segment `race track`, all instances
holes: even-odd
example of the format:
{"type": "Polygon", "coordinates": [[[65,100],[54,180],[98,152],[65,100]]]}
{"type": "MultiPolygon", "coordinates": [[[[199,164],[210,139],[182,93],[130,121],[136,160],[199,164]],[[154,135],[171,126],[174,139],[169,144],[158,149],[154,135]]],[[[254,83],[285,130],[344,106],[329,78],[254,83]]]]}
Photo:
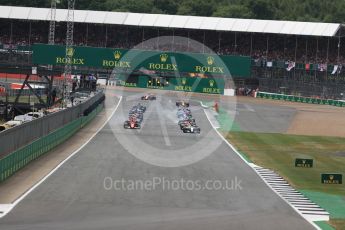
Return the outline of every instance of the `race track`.
{"type": "MultiPolygon", "coordinates": [[[[191,104],[192,113],[201,129],[200,135],[182,133],[176,123],[176,97],[158,95],[157,101],[141,102],[148,107],[144,117],[144,123],[141,130],[123,130],[123,123],[131,106],[138,103],[138,94],[125,93],[117,111],[101,131],[78,153],[68,161],[13,209],[9,214],[0,220],[0,229],[62,230],[114,229],[118,230],[181,229],[185,230],[274,229],[314,229],[314,227],[297,214],[294,210],[266,186],[255,172],[221,140],[208,121],[203,110],[196,101],[191,104]],[[120,180],[150,181],[156,179],[170,181],[182,179],[203,184],[207,181],[240,181],[240,188],[211,190],[203,189],[164,189],[160,186],[150,190],[127,190],[110,188],[104,185],[105,179],[120,180]]],[[[107,98],[107,103],[117,103],[118,98],[107,98]]]]}

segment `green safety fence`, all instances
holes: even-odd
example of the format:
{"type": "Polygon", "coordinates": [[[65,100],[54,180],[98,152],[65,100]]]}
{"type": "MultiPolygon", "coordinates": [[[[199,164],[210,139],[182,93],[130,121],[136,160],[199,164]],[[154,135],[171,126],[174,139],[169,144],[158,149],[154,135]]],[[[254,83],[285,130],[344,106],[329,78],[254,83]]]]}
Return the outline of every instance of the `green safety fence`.
{"type": "Polygon", "coordinates": [[[80,129],[89,123],[103,108],[103,103],[93,110],[88,116],[84,116],[77,119],[60,128],[45,136],[36,140],[25,146],[13,152],[0,160],[0,182],[4,181],[9,177],[32,161],[44,154],[65,141],[78,131],[80,129]]]}
{"type": "Polygon", "coordinates": [[[330,105],[340,107],[345,107],[345,101],[334,100],[330,99],[324,99],[305,97],[298,96],[279,94],[262,92],[258,92],[257,95],[258,98],[270,99],[277,100],[282,100],[286,101],[297,102],[313,104],[330,105]]]}

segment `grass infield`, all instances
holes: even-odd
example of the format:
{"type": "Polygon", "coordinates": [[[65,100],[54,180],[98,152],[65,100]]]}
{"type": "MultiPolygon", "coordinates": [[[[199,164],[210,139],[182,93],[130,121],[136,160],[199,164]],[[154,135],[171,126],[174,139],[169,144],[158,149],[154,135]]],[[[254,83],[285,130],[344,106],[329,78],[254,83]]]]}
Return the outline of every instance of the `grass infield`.
{"type": "Polygon", "coordinates": [[[292,186],[300,191],[310,199],[318,204],[329,212],[331,219],[330,224],[337,229],[345,229],[345,187],[344,182],[340,185],[327,185],[321,183],[321,173],[341,173],[345,177],[345,138],[331,137],[310,136],[264,133],[237,132],[228,132],[226,137],[237,149],[254,163],[263,167],[271,169],[275,171],[285,178],[292,186]],[[293,166],[296,158],[306,158],[314,160],[314,168],[301,168],[293,166]]]}

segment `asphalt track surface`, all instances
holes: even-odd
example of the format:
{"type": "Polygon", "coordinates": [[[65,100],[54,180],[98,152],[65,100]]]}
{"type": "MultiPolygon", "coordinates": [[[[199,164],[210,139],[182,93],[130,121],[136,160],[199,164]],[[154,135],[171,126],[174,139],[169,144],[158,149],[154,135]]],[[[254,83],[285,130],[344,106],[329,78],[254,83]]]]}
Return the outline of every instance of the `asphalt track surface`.
{"type": "Polygon", "coordinates": [[[293,119],[296,114],[296,110],[297,109],[285,106],[257,104],[251,103],[242,103],[238,102],[236,106],[236,110],[235,121],[239,126],[242,131],[254,132],[273,133],[285,133],[288,129],[293,119]]]}
{"type": "MultiPolygon", "coordinates": [[[[242,161],[218,136],[209,123],[203,111],[197,103],[192,103],[193,114],[202,130],[201,135],[183,134],[174,122],[174,115],[176,115],[175,98],[159,97],[158,101],[142,103],[148,106],[142,130],[123,130],[124,119],[130,107],[137,103],[136,95],[124,97],[119,108],[111,119],[99,133],[78,153],[67,162],[16,206],[9,214],[0,220],[0,230],[10,229],[55,230],[121,229],[156,229],[213,230],[246,229],[314,229],[314,227],[297,214],[292,208],[267,187],[251,168],[242,161]],[[164,178],[168,181],[184,179],[185,180],[205,182],[209,180],[227,181],[237,179],[241,181],[241,189],[200,190],[172,189],[163,189],[162,185],[150,190],[117,190],[104,187],[105,178],[149,181],[153,178],[164,178]],[[187,156],[205,148],[213,153],[196,163],[179,167],[162,167],[147,163],[133,155],[149,151],[146,161],[164,164],[170,160],[177,164],[180,157],[187,156]],[[177,158],[171,154],[179,154],[177,158]]],[[[116,98],[107,98],[107,102],[116,103],[116,98]]],[[[197,159],[193,155],[190,159],[197,159]]]]}

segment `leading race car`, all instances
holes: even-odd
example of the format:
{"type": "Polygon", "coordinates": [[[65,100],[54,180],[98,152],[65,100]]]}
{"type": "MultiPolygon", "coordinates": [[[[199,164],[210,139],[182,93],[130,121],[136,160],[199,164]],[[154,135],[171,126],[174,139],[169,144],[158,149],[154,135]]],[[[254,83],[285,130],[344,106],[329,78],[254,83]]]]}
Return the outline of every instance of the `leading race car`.
{"type": "Polygon", "coordinates": [[[148,95],[143,96],[142,95],[141,100],[156,100],[156,96],[154,94],[150,94],[148,95]]]}
{"type": "Polygon", "coordinates": [[[182,127],[182,131],[185,133],[198,133],[198,135],[201,131],[200,127],[199,127],[196,125],[189,125],[182,127]]]}
{"type": "Polygon", "coordinates": [[[183,101],[177,101],[176,104],[177,107],[189,107],[189,102],[183,101]]]}

